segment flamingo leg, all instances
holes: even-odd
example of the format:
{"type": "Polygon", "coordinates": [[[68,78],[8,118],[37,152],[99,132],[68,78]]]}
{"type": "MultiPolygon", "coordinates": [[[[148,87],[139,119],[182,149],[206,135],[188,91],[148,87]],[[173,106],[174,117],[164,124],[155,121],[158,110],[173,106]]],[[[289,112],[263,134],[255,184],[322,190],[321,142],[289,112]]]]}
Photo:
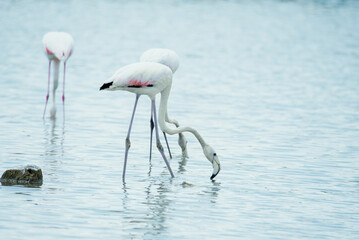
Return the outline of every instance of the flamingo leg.
{"type": "MultiPolygon", "coordinates": [[[[150,152],[149,161],[151,161],[152,149],[152,145],[153,131],[154,127],[153,116],[153,112],[151,108],[151,112],[150,127],[150,152]]],[[[152,109],[152,104],[151,107],[152,109]]]]}
{"type": "Polygon", "coordinates": [[[152,105],[151,110],[153,111],[154,119],[155,129],[156,135],[156,139],[157,147],[161,154],[170,173],[172,178],[174,177],[174,175],[170,166],[168,162],[164,153],[164,151],[161,143],[159,138],[158,125],[156,113],[155,99],[152,100],[152,105]]]}
{"type": "Polygon", "coordinates": [[[130,134],[134,117],[137,105],[138,100],[140,95],[136,95],[136,99],[135,102],[131,119],[129,127],[128,132],[126,139],[126,144],[125,157],[124,162],[123,173],[122,177],[124,183],[125,181],[125,175],[127,162],[128,152],[131,145],[130,138],[130,134]]]}
{"type": "MultiPolygon", "coordinates": [[[[151,127],[150,134],[150,155],[149,159],[151,162],[152,149],[152,145],[153,131],[154,127],[153,116],[153,112],[151,109],[150,129],[151,127]]],[[[169,146],[166,134],[164,133],[166,132],[163,132],[166,143],[170,158],[172,159],[172,156],[169,146]]]]}
{"type": "Polygon", "coordinates": [[[49,97],[49,93],[50,81],[50,77],[51,63],[51,59],[49,62],[48,77],[48,85],[46,98],[44,110],[43,114],[43,118],[44,118],[46,111],[46,109],[49,97]]]}
{"type": "Polygon", "coordinates": [[[172,159],[172,155],[170,149],[167,139],[166,133],[164,131],[163,133],[166,143],[170,158],[172,159]]]}
{"type": "Polygon", "coordinates": [[[64,66],[63,81],[63,93],[62,97],[63,107],[63,119],[65,119],[65,108],[64,110],[65,106],[64,108],[65,96],[65,78],[66,66],[66,62],[64,62],[64,66]]]}

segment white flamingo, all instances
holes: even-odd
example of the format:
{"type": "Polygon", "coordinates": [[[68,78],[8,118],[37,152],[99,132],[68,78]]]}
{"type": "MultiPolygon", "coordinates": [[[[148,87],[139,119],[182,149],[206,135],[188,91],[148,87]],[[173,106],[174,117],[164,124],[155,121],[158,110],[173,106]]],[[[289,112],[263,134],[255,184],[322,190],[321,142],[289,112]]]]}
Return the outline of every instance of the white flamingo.
{"type": "Polygon", "coordinates": [[[73,51],[74,40],[70,34],[63,32],[49,32],[44,35],[43,40],[43,48],[45,53],[49,60],[48,79],[48,86],[46,98],[45,106],[43,114],[43,118],[44,118],[49,97],[50,79],[50,75],[51,65],[52,61],[54,63],[53,70],[54,68],[53,81],[53,91],[52,95],[53,99],[53,104],[50,113],[51,118],[54,119],[56,115],[55,95],[57,87],[58,87],[59,71],[60,62],[63,61],[64,62],[63,83],[63,93],[62,97],[63,107],[64,112],[65,92],[65,80],[66,62],[71,55],[73,51]]]}
{"type": "Polygon", "coordinates": [[[123,173],[123,181],[125,181],[125,174],[127,161],[128,151],[130,147],[130,134],[137,103],[140,95],[146,95],[150,98],[152,103],[151,110],[153,113],[156,136],[157,147],[163,158],[172,177],[175,177],[165,156],[163,148],[160,142],[158,131],[158,123],[162,129],[161,130],[169,134],[178,134],[184,132],[190,132],[196,137],[200,144],[207,159],[212,163],[213,171],[211,178],[212,179],[220,172],[220,164],[218,156],[212,147],[208,145],[197,131],[190,127],[180,127],[175,129],[171,129],[166,125],[165,120],[167,109],[167,105],[172,83],[172,72],[170,68],[162,64],[151,62],[141,62],[128,65],[121,68],[105,83],[100,88],[100,90],[125,90],[136,94],[136,98],[134,107],[126,139],[126,146],[123,173]],[[161,93],[161,100],[159,110],[159,117],[157,123],[157,116],[156,111],[155,98],[158,93],[161,93]]]}
{"type": "MultiPolygon", "coordinates": [[[[179,57],[176,52],[172,50],[163,48],[153,48],[147,50],[141,55],[140,60],[142,62],[155,62],[163,64],[167,66],[171,69],[173,74],[175,73],[179,66],[179,57]]],[[[178,143],[182,150],[182,154],[184,157],[188,157],[187,148],[187,141],[185,137],[182,133],[179,133],[178,143]]],[[[166,110],[165,118],[166,122],[173,123],[176,127],[180,126],[176,119],[171,119],[166,110]]],[[[153,118],[153,114],[151,111],[151,118],[150,123],[151,127],[150,148],[150,158],[151,160],[152,144],[153,118]]],[[[169,149],[165,132],[163,132],[165,137],[168,149],[169,149]]]]}

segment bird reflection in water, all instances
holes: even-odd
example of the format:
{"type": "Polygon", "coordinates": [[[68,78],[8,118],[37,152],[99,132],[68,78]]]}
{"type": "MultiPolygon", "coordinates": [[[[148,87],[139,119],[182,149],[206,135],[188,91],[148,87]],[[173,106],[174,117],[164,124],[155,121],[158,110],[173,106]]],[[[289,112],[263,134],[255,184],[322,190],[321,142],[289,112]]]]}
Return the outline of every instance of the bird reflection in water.
{"type": "Polygon", "coordinates": [[[63,148],[64,143],[65,127],[65,123],[63,122],[61,129],[58,129],[56,121],[56,119],[51,119],[50,123],[46,122],[44,122],[44,132],[45,136],[44,138],[45,142],[44,147],[45,145],[45,156],[59,156],[63,157],[64,155],[64,146],[63,148]]]}
{"type": "MultiPolygon", "coordinates": [[[[150,177],[145,181],[146,185],[143,189],[141,196],[141,200],[139,203],[139,192],[133,188],[126,186],[126,183],[123,183],[123,198],[122,198],[124,217],[127,221],[128,226],[130,226],[129,236],[128,237],[136,239],[144,236],[156,236],[166,231],[166,220],[169,207],[172,201],[168,196],[170,192],[171,183],[167,181],[162,181],[157,177],[150,177]]],[[[167,174],[164,168],[166,175],[167,174]]]]}
{"type": "Polygon", "coordinates": [[[178,168],[178,172],[179,174],[183,174],[186,170],[185,167],[187,163],[187,157],[186,155],[182,155],[181,159],[182,160],[177,163],[179,163],[178,168]]]}
{"type": "Polygon", "coordinates": [[[212,203],[216,203],[219,193],[219,192],[221,188],[221,183],[214,181],[212,181],[212,186],[208,186],[207,188],[204,192],[209,195],[210,199],[210,200],[212,203]]]}
{"type": "MultiPolygon", "coordinates": [[[[160,175],[156,174],[150,174],[157,169],[152,169],[151,161],[149,163],[148,177],[143,178],[134,185],[129,183],[129,185],[124,182],[122,186],[123,194],[121,198],[123,211],[121,213],[126,221],[127,230],[129,232],[127,237],[135,239],[145,236],[152,238],[156,238],[156,236],[160,236],[168,231],[168,219],[171,218],[170,213],[176,199],[173,198],[175,192],[184,190],[182,191],[188,191],[188,188],[184,187],[175,179],[168,181],[163,181],[163,179],[167,179],[168,174],[167,169],[163,167],[160,175]]],[[[197,192],[198,198],[212,205],[217,203],[217,201],[221,187],[221,183],[214,181],[205,184],[205,185],[193,183],[194,184],[189,184],[191,192],[197,192]]],[[[184,157],[178,159],[177,175],[183,174],[186,170],[187,159],[184,157]]]]}

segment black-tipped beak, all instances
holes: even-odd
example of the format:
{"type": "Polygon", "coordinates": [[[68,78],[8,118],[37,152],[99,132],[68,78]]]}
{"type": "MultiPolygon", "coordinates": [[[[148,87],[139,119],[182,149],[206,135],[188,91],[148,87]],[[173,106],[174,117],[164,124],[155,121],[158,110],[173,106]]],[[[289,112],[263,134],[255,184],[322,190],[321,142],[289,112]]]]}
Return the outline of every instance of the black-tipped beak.
{"type": "Polygon", "coordinates": [[[213,153],[213,158],[211,162],[212,162],[214,172],[215,170],[218,170],[214,173],[213,173],[211,177],[209,178],[212,180],[217,176],[221,169],[219,161],[216,153],[213,153]]]}
{"type": "Polygon", "coordinates": [[[110,83],[105,83],[101,86],[99,90],[100,90],[100,91],[108,88],[114,83],[112,82],[108,82],[110,83]]]}
{"type": "Polygon", "coordinates": [[[217,176],[219,172],[215,173],[217,174],[211,174],[213,175],[209,178],[212,180],[217,176]]]}

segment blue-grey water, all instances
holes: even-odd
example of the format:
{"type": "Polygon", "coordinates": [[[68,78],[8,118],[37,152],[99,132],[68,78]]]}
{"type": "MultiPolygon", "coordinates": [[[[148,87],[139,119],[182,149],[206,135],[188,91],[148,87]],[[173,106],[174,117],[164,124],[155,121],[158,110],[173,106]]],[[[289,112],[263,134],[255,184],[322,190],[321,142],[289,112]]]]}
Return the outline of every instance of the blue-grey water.
{"type": "Polygon", "coordinates": [[[13,1],[0,1],[0,171],[33,163],[43,169],[44,181],[42,187],[0,186],[0,239],[359,239],[359,1],[123,1],[13,1]],[[222,163],[222,170],[213,182],[209,180],[212,170],[195,138],[187,134],[189,159],[182,159],[176,136],[168,136],[174,157],[170,162],[176,176],[172,180],[158,151],[154,149],[152,162],[148,162],[150,100],[141,96],[134,122],[125,185],[121,179],[126,135],[135,97],[129,92],[100,92],[98,87],[120,67],[137,61],[142,52],[154,46],[174,49],[181,58],[180,69],[175,73],[168,112],[182,124],[195,127],[216,150],[222,163]],[[57,120],[51,121],[48,112],[43,122],[42,115],[46,95],[48,62],[42,50],[42,37],[47,31],[68,31],[75,38],[75,49],[67,64],[65,122],[62,117],[61,82],[57,93],[57,120]]]}

